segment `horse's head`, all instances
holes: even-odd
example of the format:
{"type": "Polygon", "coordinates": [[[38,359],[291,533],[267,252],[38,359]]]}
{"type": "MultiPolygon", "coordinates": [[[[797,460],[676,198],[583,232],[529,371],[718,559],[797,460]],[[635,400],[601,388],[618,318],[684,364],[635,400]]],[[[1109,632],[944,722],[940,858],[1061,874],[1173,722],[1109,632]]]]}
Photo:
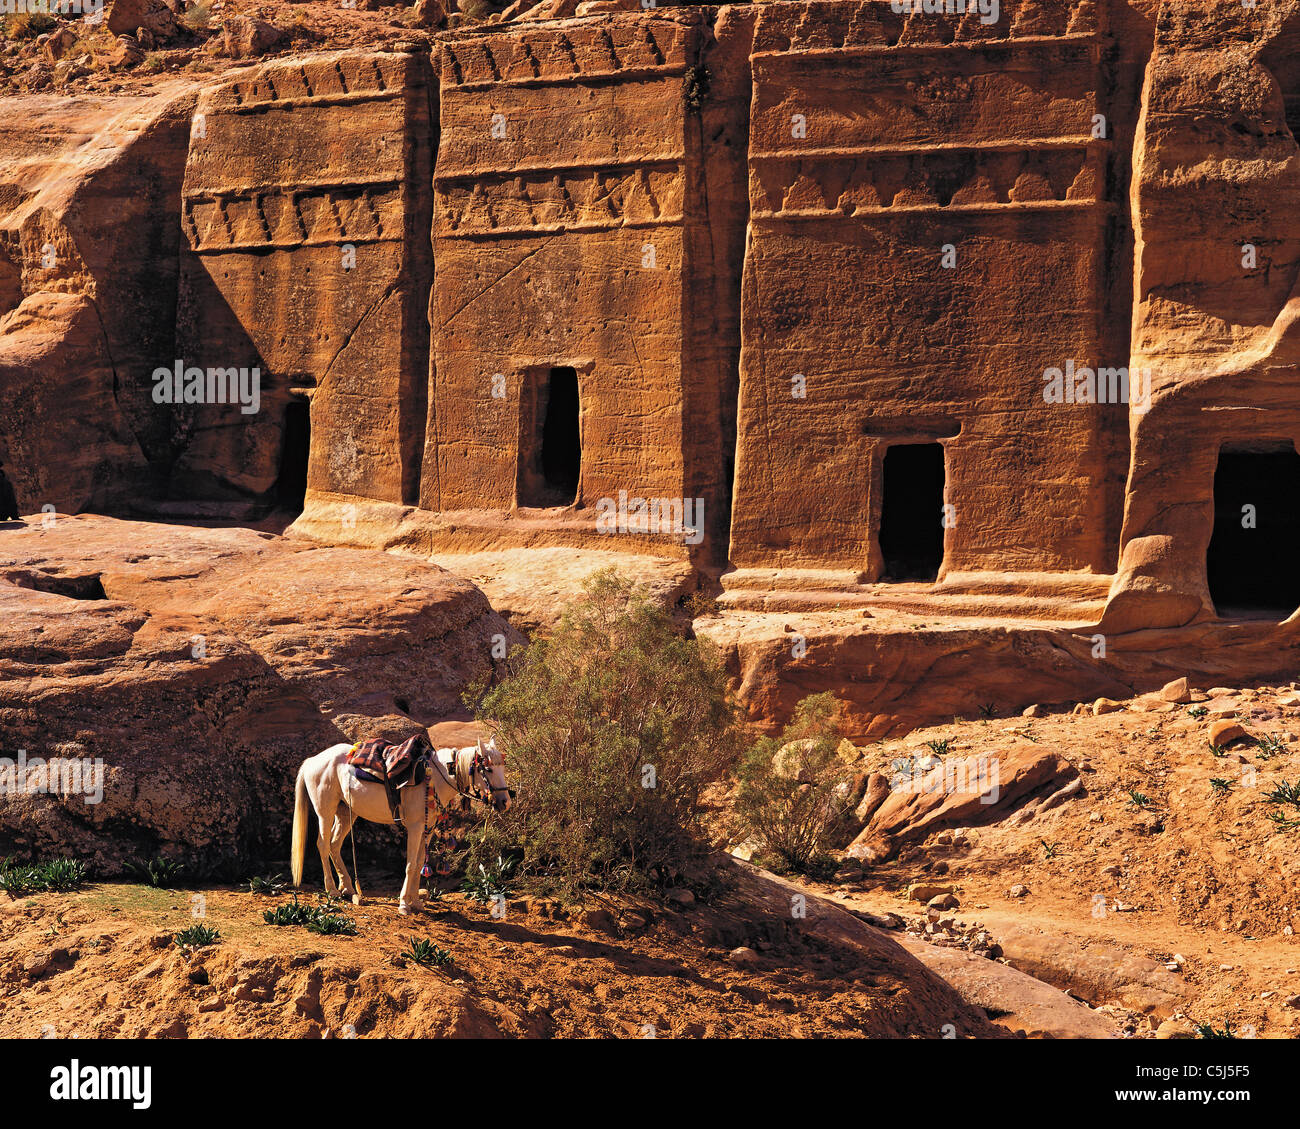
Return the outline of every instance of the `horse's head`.
{"type": "Polygon", "coordinates": [[[475,765],[481,780],[480,787],[490,794],[493,807],[498,811],[506,811],[514,794],[507,786],[504,756],[496,746],[495,738],[491,737],[486,744],[479,740],[475,756],[475,765]]]}

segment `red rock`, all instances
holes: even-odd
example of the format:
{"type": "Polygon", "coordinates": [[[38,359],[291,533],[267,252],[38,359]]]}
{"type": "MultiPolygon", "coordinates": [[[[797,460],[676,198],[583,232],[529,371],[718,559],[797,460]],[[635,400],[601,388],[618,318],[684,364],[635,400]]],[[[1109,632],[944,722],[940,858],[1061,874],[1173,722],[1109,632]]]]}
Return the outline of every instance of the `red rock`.
{"type": "Polygon", "coordinates": [[[1212,745],[1220,747],[1226,746],[1238,740],[1248,737],[1248,733],[1245,728],[1238,723],[1228,720],[1220,720],[1211,724],[1209,731],[1209,740],[1212,745]]]}
{"type": "Polygon", "coordinates": [[[286,34],[283,30],[266,21],[243,15],[236,15],[224,21],[222,39],[222,54],[233,59],[255,58],[280,45],[286,34]]]}
{"type": "Polygon", "coordinates": [[[179,29],[174,12],[163,0],[107,0],[105,13],[107,30],[118,36],[134,33],[143,28],[159,38],[167,38],[175,34],[179,29]]]}

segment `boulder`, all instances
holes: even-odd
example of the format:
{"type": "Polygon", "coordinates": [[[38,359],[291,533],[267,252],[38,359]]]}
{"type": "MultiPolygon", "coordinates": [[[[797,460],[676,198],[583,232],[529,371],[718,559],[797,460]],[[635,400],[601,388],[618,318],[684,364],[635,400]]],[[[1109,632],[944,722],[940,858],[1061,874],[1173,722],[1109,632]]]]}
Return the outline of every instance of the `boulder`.
{"type": "Polygon", "coordinates": [[[44,38],[43,49],[47,61],[54,63],[60,60],[78,41],[78,37],[71,27],[64,25],[44,38]]]}
{"type": "Polygon", "coordinates": [[[131,35],[124,34],[119,36],[113,49],[108,58],[109,68],[114,71],[123,71],[133,69],[145,60],[146,54],[138,41],[131,35]]]}
{"type": "Polygon", "coordinates": [[[149,31],[154,37],[166,39],[178,33],[179,29],[175,14],[163,0],[108,0],[106,19],[107,29],[115,35],[133,34],[142,29],[149,31]]]}
{"type": "Polygon", "coordinates": [[[283,42],[286,33],[274,25],[262,20],[240,14],[224,21],[220,52],[231,59],[252,58],[260,56],[283,42]]]}
{"type": "Polygon", "coordinates": [[[1160,691],[1160,696],[1167,701],[1179,704],[1184,704],[1192,701],[1192,694],[1187,677],[1182,677],[1166,684],[1160,691]]]}
{"type": "Polygon", "coordinates": [[[1249,735],[1245,728],[1235,721],[1223,719],[1214,722],[1209,729],[1209,739],[1211,744],[1219,747],[1226,746],[1236,741],[1247,738],[1249,735]]]}
{"type": "Polygon", "coordinates": [[[1055,796],[1078,778],[1077,771],[1063,757],[1035,746],[986,757],[949,758],[934,767],[918,782],[891,792],[847,849],[848,856],[876,863],[892,857],[904,846],[919,842],[941,829],[989,821],[1005,814],[1032,796],[1055,796]]]}

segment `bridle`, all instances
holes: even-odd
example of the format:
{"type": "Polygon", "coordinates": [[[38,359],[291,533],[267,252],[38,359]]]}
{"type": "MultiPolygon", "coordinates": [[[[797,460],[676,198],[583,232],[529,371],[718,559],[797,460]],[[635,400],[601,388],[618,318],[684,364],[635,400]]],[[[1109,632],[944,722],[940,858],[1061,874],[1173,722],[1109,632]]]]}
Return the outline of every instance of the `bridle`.
{"type": "MultiPolygon", "coordinates": [[[[455,792],[466,803],[475,802],[494,807],[499,795],[510,797],[513,793],[506,785],[496,786],[492,784],[490,772],[493,762],[479,741],[471,755],[469,748],[458,749],[454,752],[450,773],[439,758],[438,765],[455,792]]],[[[444,807],[441,800],[437,798],[435,789],[431,785],[430,789],[440,808],[444,807]]],[[[504,755],[497,751],[498,763],[504,767],[504,755]]]]}

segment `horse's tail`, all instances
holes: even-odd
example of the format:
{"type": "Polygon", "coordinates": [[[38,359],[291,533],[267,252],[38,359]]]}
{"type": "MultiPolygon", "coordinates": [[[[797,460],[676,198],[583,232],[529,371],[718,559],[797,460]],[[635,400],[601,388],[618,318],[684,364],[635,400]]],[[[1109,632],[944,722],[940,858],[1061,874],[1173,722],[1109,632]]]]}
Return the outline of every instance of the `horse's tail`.
{"type": "Polygon", "coordinates": [[[302,883],[304,864],[308,835],[308,819],[307,815],[308,795],[304,764],[300,769],[296,779],[294,812],[292,828],[291,857],[291,871],[293,886],[298,887],[302,883]]]}

